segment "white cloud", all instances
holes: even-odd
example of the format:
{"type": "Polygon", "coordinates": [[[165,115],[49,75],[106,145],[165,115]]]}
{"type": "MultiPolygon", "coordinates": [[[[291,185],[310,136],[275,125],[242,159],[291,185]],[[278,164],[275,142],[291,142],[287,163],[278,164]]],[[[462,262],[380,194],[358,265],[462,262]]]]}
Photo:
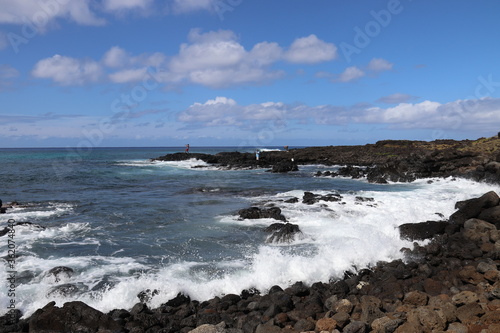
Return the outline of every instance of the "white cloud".
{"type": "Polygon", "coordinates": [[[491,119],[500,119],[500,99],[460,100],[443,104],[431,101],[426,101],[414,104],[408,103],[402,103],[394,107],[386,108],[380,108],[362,104],[349,107],[330,105],[311,106],[303,104],[289,104],[278,102],[270,102],[246,105],[239,105],[235,100],[224,97],[218,97],[214,100],[210,100],[205,103],[196,103],[181,112],[178,117],[178,121],[206,126],[224,125],[228,126],[247,127],[272,122],[278,123],[282,126],[288,122],[306,122],[312,119],[318,124],[328,125],[351,124],[382,124],[389,125],[393,128],[406,129],[432,129],[453,130],[460,129],[472,131],[493,132],[498,129],[498,124],[491,119]]]}
{"type": "Polygon", "coordinates": [[[232,32],[224,31],[218,32],[211,32],[205,35],[201,35],[196,32],[190,32],[190,39],[195,43],[186,43],[181,45],[179,53],[171,62],[170,67],[173,72],[186,72],[217,69],[234,66],[239,64],[245,56],[246,52],[243,47],[235,40],[235,36],[232,32]]]}
{"type": "MultiPolygon", "coordinates": [[[[284,77],[284,71],[272,69],[272,65],[281,61],[288,60],[289,52],[285,52],[281,46],[274,42],[261,42],[254,45],[249,51],[240,43],[234,32],[227,30],[211,31],[203,33],[198,29],[192,29],[188,36],[188,42],[180,45],[178,54],[168,57],[162,53],[144,54],[133,56],[119,46],[113,46],[103,56],[100,62],[85,60],[72,59],[73,63],[78,62],[78,66],[93,64],[103,70],[105,69],[110,80],[116,83],[125,83],[137,81],[144,78],[143,74],[148,67],[156,68],[155,79],[160,83],[174,85],[194,83],[213,88],[219,88],[233,85],[254,84],[261,84],[284,77]]],[[[92,82],[90,76],[85,79],[70,79],[68,74],[61,73],[41,74],[38,68],[33,72],[35,77],[51,78],[58,83],[68,85],[73,83],[92,82]]],[[[297,44],[311,45],[311,39],[316,44],[327,44],[310,35],[297,44]]],[[[60,64],[53,59],[50,63],[46,59],[40,66],[53,67],[60,64]]],[[[310,63],[326,58],[324,54],[313,61],[309,58],[303,62],[310,63]]],[[[297,46],[293,47],[297,51],[293,61],[300,61],[297,46]]],[[[69,58],[62,57],[59,62],[64,59],[67,63],[69,58]]],[[[302,51],[309,50],[306,46],[302,51]]],[[[93,72],[98,72],[95,67],[93,72]]]]}
{"type": "Polygon", "coordinates": [[[90,0],[47,1],[29,0],[17,1],[19,0],[0,0],[0,23],[19,24],[25,24],[27,20],[33,23],[38,29],[43,31],[46,25],[56,18],[68,18],[80,24],[87,25],[101,25],[105,23],[105,20],[97,17],[90,9],[90,0]]]}
{"type": "Polygon", "coordinates": [[[364,76],[365,76],[365,74],[362,70],[355,66],[352,66],[345,69],[344,72],[339,75],[338,81],[343,82],[350,82],[358,79],[364,76]]]}
{"type": "Polygon", "coordinates": [[[393,66],[393,64],[384,59],[380,58],[374,58],[369,62],[368,67],[368,69],[375,72],[380,72],[385,71],[392,70],[393,66]]]}
{"type": "Polygon", "coordinates": [[[130,60],[130,57],[127,52],[123,49],[117,46],[113,47],[107,51],[103,57],[103,62],[106,66],[114,68],[122,67],[128,64],[130,60]]]}
{"type": "Polygon", "coordinates": [[[106,11],[111,11],[132,10],[141,9],[143,10],[149,8],[153,2],[153,0],[104,0],[103,4],[106,11]]]}
{"type": "Polygon", "coordinates": [[[81,85],[90,82],[94,82],[98,81],[102,73],[101,66],[97,62],[90,60],[83,60],[57,55],[53,56],[53,57],[40,60],[35,66],[32,72],[32,75],[37,78],[51,79],[57,83],[63,85],[81,85]]]}
{"type": "Polygon", "coordinates": [[[293,63],[300,63],[313,64],[332,60],[337,57],[337,48],[334,44],[325,42],[317,38],[317,36],[313,34],[309,35],[311,36],[296,39],[285,54],[285,59],[293,63]]]}
{"type": "Polygon", "coordinates": [[[143,80],[147,77],[147,68],[138,68],[136,69],[127,69],[110,74],[109,77],[110,80],[115,83],[124,83],[135,82],[143,80]]]}
{"type": "Polygon", "coordinates": [[[283,55],[283,51],[281,47],[276,43],[262,42],[255,45],[249,53],[248,56],[248,62],[256,64],[259,66],[265,66],[270,65],[281,59],[283,55]]]}

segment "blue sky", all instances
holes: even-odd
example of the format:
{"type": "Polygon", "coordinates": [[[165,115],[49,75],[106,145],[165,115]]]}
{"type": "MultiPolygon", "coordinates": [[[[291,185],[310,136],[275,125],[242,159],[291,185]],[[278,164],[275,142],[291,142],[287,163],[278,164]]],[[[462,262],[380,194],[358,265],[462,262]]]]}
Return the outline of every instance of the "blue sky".
{"type": "Polygon", "coordinates": [[[493,0],[474,1],[454,0],[387,0],[381,1],[295,0],[0,0],[0,147],[78,147],[85,148],[113,146],[218,146],[294,146],[363,144],[385,139],[433,140],[438,139],[473,139],[496,135],[500,127],[500,2],[493,0]]]}

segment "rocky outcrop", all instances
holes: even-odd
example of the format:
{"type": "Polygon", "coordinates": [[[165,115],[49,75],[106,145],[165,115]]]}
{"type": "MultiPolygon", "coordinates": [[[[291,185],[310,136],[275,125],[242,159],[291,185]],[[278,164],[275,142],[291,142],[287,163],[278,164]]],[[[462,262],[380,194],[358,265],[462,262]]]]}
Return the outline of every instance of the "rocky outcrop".
{"type": "Polygon", "coordinates": [[[402,238],[412,240],[422,240],[429,239],[437,235],[445,234],[446,229],[450,224],[446,221],[426,221],[428,222],[416,223],[411,223],[400,225],[399,228],[400,234],[402,238]]]}
{"type": "Polygon", "coordinates": [[[235,152],[221,153],[213,155],[205,154],[190,154],[180,153],[165,155],[152,160],[159,160],[172,161],[195,158],[227,169],[272,168],[277,172],[286,172],[295,170],[296,165],[314,164],[331,165],[344,165],[336,172],[325,173],[329,176],[340,176],[355,178],[366,177],[370,182],[383,184],[389,181],[396,182],[411,182],[418,178],[439,177],[464,177],[479,181],[500,183],[500,137],[491,137],[471,141],[439,140],[431,141],[385,140],[361,146],[340,146],[312,147],[282,151],[262,151],[259,160],[255,159],[255,154],[235,152]]]}
{"type": "Polygon", "coordinates": [[[305,191],[302,199],[302,203],[310,205],[317,203],[321,201],[334,202],[339,202],[342,200],[342,196],[339,194],[335,193],[331,193],[324,195],[317,194],[310,192],[305,191]]]}
{"type": "Polygon", "coordinates": [[[255,207],[252,207],[239,210],[238,213],[241,219],[253,219],[270,218],[286,222],[285,215],[281,214],[281,210],[279,207],[263,208],[255,207]]]}
{"type": "Polygon", "coordinates": [[[299,170],[297,164],[292,161],[284,160],[277,163],[272,166],[271,172],[276,173],[285,173],[299,170]]]}
{"type": "Polygon", "coordinates": [[[485,194],[479,198],[476,198],[460,202],[457,202],[455,208],[458,208],[458,211],[454,213],[450,216],[450,222],[462,225],[468,219],[477,217],[486,209],[498,206],[500,199],[496,192],[491,191],[485,194]]]}
{"type": "Polygon", "coordinates": [[[300,229],[298,225],[290,223],[274,223],[265,229],[265,232],[272,234],[267,238],[267,243],[289,243],[295,240],[296,236],[302,235],[302,231],[300,229]]]}
{"type": "Polygon", "coordinates": [[[120,324],[107,315],[81,302],[66,302],[62,308],[55,306],[55,302],[51,302],[41,309],[37,310],[31,317],[29,321],[29,333],[35,333],[58,332],[79,332],[84,333],[107,332],[122,332],[124,331],[120,324]]]}

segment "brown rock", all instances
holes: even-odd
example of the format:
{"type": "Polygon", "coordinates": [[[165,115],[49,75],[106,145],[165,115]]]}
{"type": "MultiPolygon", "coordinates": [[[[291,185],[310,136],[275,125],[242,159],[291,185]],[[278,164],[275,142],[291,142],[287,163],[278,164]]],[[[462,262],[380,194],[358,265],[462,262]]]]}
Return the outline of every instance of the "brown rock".
{"type": "Polygon", "coordinates": [[[413,291],[406,294],[403,300],[403,304],[405,304],[415,306],[422,306],[427,305],[428,299],[429,298],[427,294],[419,291],[413,291]]]}
{"type": "Polygon", "coordinates": [[[452,303],[457,306],[460,306],[465,304],[476,303],[480,300],[477,294],[471,291],[462,291],[452,297],[452,303]]]}
{"type": "Polygon", "coordinates": [[[458,274],[460,278],[463,282],[472,284],[476,285],[482,281],[483,279],[483,275],[476,271],[476,269],[472,266],[465,266],[458,274]]]}
{"type": "Polygon", "coordinates": [[[289,317],[288,316],[286,313],[278,313],[274,318],[276,324],[282,327],[286,324],[285,323],[289,321],[289,317]]]}
{"type": "Polygon", "coordinates": [[[350,301],[347,299],[341,299],[334,304],[332,310],[336,312],[344,312],[350,314],[354,306],[351,301],[350,301]]]}
{"type": "Polygon", "coordinates": [[[456,322],[449,324],[447,332],[454,333],[469,333],[467,326],[464,325],[464,324],[456,322]]]}
{"type": "Polygon", "coordinates": [[[495,225],[498,226],[500,225],[500,206],[497,206],[483,210],[479,215],[478,218],[482,220],[486,221],[495,225]]]}
{"type": "Polygon", "coordinates": [[[494,252],[496,248],[494,243],[484,243],[482,244],[481,244],[480,248],[483,253],[487,253],[494,252]]]}
{"type": "Polygon", "coordinates": [[[490,332],[500,332],[500,324],[492,324],[488,326],[489,333],[490,332]]]}
{"type": "Polygon", "coordinates": [[[332,332],[337,326],[337,321],[331,318],[320,318],[316,323],[315,331],[325,331],[332,332]]]}
{"type": "Polygon", "coordinates": [[[442,281],[438,281],[430,278],[428,278],[423,282],[424,291],[431,296],[436,296],[440,294],[444,288],[442,281]]]}
{"type": "Polygon", "coordinates": [[[500,326],[500,310],[496,310],[494,311],[487,311],[481,318],[481,322],[487,325],[495,324],[499,324],[500,326]]]}
{"type": "Polygon", "coordinates": [[[373,321],[371,326],[372,330],[372,333],[379,333],[394,332],[398,326],[400,326],[403,322],[403,320],[398,318],[391,318],[387,316],[383,316],[385,317],[378,318],[373,321]]]}
{"type": "Polygon", "coordinates": [[[381,302],[379,298],[372,296],[362,296],[361,299],[361,318],[360,316],[361,321],[368,323],[370,325],[372,321],[383,316],[384,315],[380,309],[381,305],[381,302]]]}
{"type": "Polygon", "coordinates": [[[444,330],[446,326],[446,317],[441,309],[428,306],[417,307],[416,311],[418,318],[425,332],[440,331],[444,330]]]}
{"type": "Polygon", "coordinates": [[[264,324],[260,324],[256,327],[255,332],[256,333],[281,333],[281,328],[273,324],[273,320],[270,320],[264,324]]]}
{"type": "Polygon", "coordinates": [[[464,230],[463,234],[465,238],[473,241],[477,241],[481,240],[484,243],[489,241],[490,237],[490,232],[496,229],[495,225],[479,219],[474,218],[472,219],[468,219],[464,224],[464,230]]]}
{"type": "Polygon", "coordinates": [[[419,322],[413,323],[407,322],[405,323],[404,323],[395,330],[394,333],[426,333],[423,329],[423,328],[419,322]]]}
{"type": "Polygon", "coordinates": [[[348,314],[344,312],[339,312],[335,314],[331,317],[331,318],[337,322],[337,327],[341,329],[342,329],[349,323],[351,319],[349,315],[350,314],[348,314]]]}
{"type": "Polygon", "coordinates": [[[484,274],[484,278],[490,282],[493,283],[497,282],[500,278],[500,272],[497,270],[490,270],[485,273],[484,274]]]}
{"type": "Polygon", "coordinates": [[[485,311],[481,306],[480,304],[476,303],[470,303],[461,306],[457,308],[457,317],[462,323],[466,324],[471,321],[478,317],[484,315],[485,311]]]}
{"type": "Polygon", "coordinates": [[[456,321],[456,306],[451,303],[451,298],[447,295],[440,295],[438,296],[432,297],[429,301],[429,306],[440,308],[442,310],[447,322],[452,322],[456,321]]]}

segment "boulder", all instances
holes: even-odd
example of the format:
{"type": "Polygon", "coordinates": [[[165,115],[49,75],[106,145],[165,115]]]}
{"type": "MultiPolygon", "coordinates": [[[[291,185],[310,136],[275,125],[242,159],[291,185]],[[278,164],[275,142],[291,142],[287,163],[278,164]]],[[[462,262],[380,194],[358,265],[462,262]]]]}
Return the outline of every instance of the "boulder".
{"type": "Polygon", "coordinates": [[[295,240],[296,235],[302,235],[302,231],[300,229],[298,225],[289,223],[274,223],[265,229],[265,231],[272,234],[267,238],[267,243],[289,243],[295,240]]]}
{"type": "Polygon", "coordinates": [[[286,222],[286,218],[281,214],[281,209],[277,207],[272,207],[267,209],[263,209],[256,207],[249,207],[251,208],[242,209],[238,211],[240,218],[245,219],[249,219],[272,218],[286,222]]]}
{"type": "Polygon", "coordinates": [[[122,331],[121,326],[109,316],[79,301],[65,303],[62,308],[55,306],[55,302],[51,302],[41,309],[37,310],[31,317],[29,323],[29,330],[31,333],[54,332],[78,332],[82,333],[109,332],[117,332],[122,331]]]}
{"type": "Polygon", "coordinates": [[[272,166],[271,172],[274,173],[285,173],[294,171],[298,171],[298,167],[296,163],[292,161],[290,161],[284,160],[277,163],[272,166]]]}
{"type": "Polygon", "coordinates": [[[464,229],[463,234],[465,238],[473,241],[477,241],[482,239],[489,240],[491,232],[495,231],[496,229],[495,225],[479,219],[472,218],[467,220],[464,224],[464,229]]]}
{"type": "Polygon", "coordinates": [[[498,227],[500,227],[500,206],[496,206],[484,210],[479,214],[478,219],[491,223],[498,227]]]}
{"type": "Polygon", "coordinates": [[[473,218],[477,217],[483,210],[491,207],[498,206],[500,199],[498,195],[493,191],[491,191],[480,197],[460,202],[457,202],[456,207],[459,210],[450,216],[450,222],[461,225],[467,220],[473,218]]]}
{"type": "Polygon", "coordinates": [[[409,223],[400,225],[399,228],[401,238],[405,239],[414,240],[423,240],[432,238],[437,235],[445,233],[446,227],[450,224],[445,221],[425,221],[427,222],[415,223],[409,223]]]}
{"type": "Polygon", "coordinates": [[[302,199],[302,203],[306,204],[311,205],[320,201],[337,202],[342,200],[342,196],[339,194],[335,193],[331,193],[324,195],[315,194],[311,192],[310,192],[305,191],[302,199]]]}

